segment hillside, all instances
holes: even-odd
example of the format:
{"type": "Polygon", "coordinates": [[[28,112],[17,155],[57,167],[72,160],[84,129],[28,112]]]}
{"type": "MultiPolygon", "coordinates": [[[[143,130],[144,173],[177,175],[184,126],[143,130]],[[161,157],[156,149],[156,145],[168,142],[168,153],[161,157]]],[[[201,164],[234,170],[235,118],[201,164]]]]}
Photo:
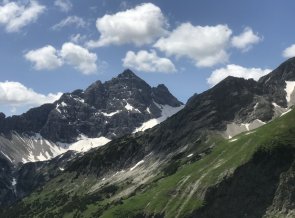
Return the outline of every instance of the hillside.
{"type": "MultiPolygon", "coordinates": [[[[207,91],[191,98],[183,109],[154,128],[121,137],[113,140],[104,146],[92,150],[70,160],[62,165],[62,169],[49,171],[52,176],[46,177],[46,181],[35,186],[35,191],[21,201],[7,208],[3,207],[3,214],[7,217],[29,216],[42,217],[177,217],[253,217],[294,216],[294,210],[294,136],[295,114],[293,110],[295,70],[293,57],[268,75],[258,81],[229,77],[207,91]]],[[[60,165],[49,162],[41,167],[42,176],[46,175],[47,166],[53,166],[58,169],[60,165]]],[[[15,188],[17,194],[18,183],[15,188]]]]}
{"type": "MultiPolygon", "coordinates": [[[[198,146],[211,147],[207,155],[194,153],[187,155],[183,153],[172,158],[173,161],[164,165],[158,169],[158,173],[148,177],[144,176],[146,180],[145,184],[140,185],[128,194],[124,193],[134,185],[134,181],[128,179],[131,169],[125,169],[126,172],[112,175],[114,183],[102,178],[97,178],[94,174],[86,176],[75,171],[67,170],[61,175],[57,177],[9,210],[3,213],[5,217],[32,216],[42,217],[46,216],[67,217],[75,216],[82,217],[148,217],[152,216],[163,217],[262,217],[271,217],[277,215],[293,217],[294,213],[294,203],[293,199],[294,191],[294,184],[295,126],[295,110],[254,131],[240,134],[233,138],[228,140],[210,134],[206,140],[198,143],[198,146]],[[284,194],[288,190],[289,194],[284,194]]],[[[136,170],[145,170],[139,164],[136,170]]]]}

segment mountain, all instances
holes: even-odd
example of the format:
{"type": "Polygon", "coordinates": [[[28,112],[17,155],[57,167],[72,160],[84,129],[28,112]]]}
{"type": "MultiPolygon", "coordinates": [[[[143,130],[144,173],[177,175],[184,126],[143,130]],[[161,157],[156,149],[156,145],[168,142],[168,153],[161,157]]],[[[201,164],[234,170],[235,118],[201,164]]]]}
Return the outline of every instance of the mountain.
{"type": "MultiPolygon", "coordinates": [[[[258,81],[229,77],[207,91],[191,97],[183,109],[158,125],[143,132],[137,132],[114,139],[105,145],[89,151],[66,162],[61,170],[45,181],[36,186],[32,193],[28,192],[29,196],[1,210],[4,217],[32,216],[37,217],[191,217],[294,217],[295,213],[294,197],[295,151],[295,111],[293,110],[295,77],[295,57],[281,65],[275,70],[258,81]]],[[[18,179],[13,189],[18,192],[18,179]]],[[[50,165],[52,159],[46,164],[50,165]]]]}
{"type": "Polygon", "coordinates": [[[136,131],[141,131],[151,127],[161,122],[181,109],[183,104],[176,99],[163,84],[156,87],[152,87],[129,70],[126,70],[115,78],[104,83],[97,81],[84,90],[76,90],[71,93],[64,93],[61,98],[52,104],[47,104],[34,108],[19,116],[5,117],[4,113],[0,115],[0,142],[1,144],[0,153],[3,157],[16,164],[21,162],[44,161],[61,154],[69,150],[74,150],[80,152],[84,152],[94,147],[100,146],[105,144],[111,140],[136,131]]]}

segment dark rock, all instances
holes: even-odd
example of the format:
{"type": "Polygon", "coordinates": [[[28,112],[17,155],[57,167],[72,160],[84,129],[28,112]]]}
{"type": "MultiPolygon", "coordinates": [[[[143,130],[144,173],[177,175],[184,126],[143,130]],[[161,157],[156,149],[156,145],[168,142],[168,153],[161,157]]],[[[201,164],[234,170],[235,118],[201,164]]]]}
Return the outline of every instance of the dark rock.
{"type": "Polygon", "coordinates": [[[157,118],[161,116],[161,110],[156,104],[168,105],[175,107],[182,105],[168,90],[164,85],[160,85],[156,88],[152,88],[144,81],[137,76],[130,70],[126,70],[115,78],[104,83],[97,81],[90,85],[85,91],[81,90],[76,90],[71,93],[64,93],[59,100],[52,104],[47,104],[30,110],[21,116],[5,117],[0,118],[0,133],[9,134],[12,130],[21,134],[32,132],[41,133],[42,136],[56,142],[75,142],[81,133],[89,137],[97,137],[104,136],[112,139],[132,132],[145,121],[153,118],[157,118]]]}

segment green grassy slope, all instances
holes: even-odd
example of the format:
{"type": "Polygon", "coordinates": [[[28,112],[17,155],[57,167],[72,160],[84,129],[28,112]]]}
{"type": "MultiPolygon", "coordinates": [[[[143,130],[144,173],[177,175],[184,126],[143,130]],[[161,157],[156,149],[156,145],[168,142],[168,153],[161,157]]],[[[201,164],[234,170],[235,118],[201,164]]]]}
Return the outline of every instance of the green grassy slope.
{"type": "Polygon", "coordinates": [[[205,143],[204,147],[208,146],[215,145],[211,152],[200,159],[195,159],[194,156],[190,157],[185,157],[179,161],[179,166],[164,176],[162,174],[150,179],[148,183],[139,188],[130,195],[120,198],[115,198],[120,192],[133,185],[127,181],[114,185],[107,185],[94,192],[89,193],[89,189],[95,185],[97,181],[97,177],[90,175],[88,177],[78,176],[73,173],[66,172],[48,183],[42,189],[38,190],[2,214],[6,217],[96,217],[133,217],[150,216],[155,215],[169,217],[184,217],[188,216],[205,204],[204,199],[207,189],[230,177],[236,169],[250,161],[254,154],[258,151],[271,151],[278,147],[291,146],[295,146],[295,109],[287,114],[277,119],[270,123],[251,132],[243,133],[229,140],[227,140],[215,135],[211,135],[205,143]]]}
{"type": "Polygon", "coordinates": [[[145,191],[124,201],[122,205],[115,206],[104,213],[102,217],[117,217],[122,214],[133,215],[140,213],[151,214],[165,214],[165,217],[184,217],[203,205],[204,191],[209,187],[221,181],[224,177],[228,176],[238,167],[249,161],[253,155],[258,149],[267,150],[275,149],[276,146],[295,146],[295,112],[294,110],[284,116],[254,131],[241,134],[230,140],[224,140],[220,139],[215,142],[217,144],[211,153],[195,163],[185,165],[180,168],[175,174],[158,181],[145,191]]]}

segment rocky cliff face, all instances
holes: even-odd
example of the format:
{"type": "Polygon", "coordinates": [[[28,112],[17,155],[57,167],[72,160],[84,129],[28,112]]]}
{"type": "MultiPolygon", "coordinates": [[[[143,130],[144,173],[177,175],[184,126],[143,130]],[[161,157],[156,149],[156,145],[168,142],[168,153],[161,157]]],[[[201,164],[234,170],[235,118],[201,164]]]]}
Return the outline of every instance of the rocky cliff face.
{"type": "Polygon", "coordinates": [[[183,104],[174,97],[163,84],[153,88],[129,70],[126,70],[115,78],[104,83],[97,81],[84,90],[77,90],[70,93],[63,94],[60,99],[52,104],[47,104],[30,110],[26,113],[19,116],[5,117],[4,113],[0,115],[0,137],[2,156],[8,158],[12,163],[46,160],[56,156],[68,150],[86,151],[94,147],[100,146],[113,139],[143,129],[149,128],[161,122],[181,109],[183,104]]]}
{"type": "Polygon", "coordinates": [[[68,94],[64,94],[56,103],[56,108],[50,112],[47,121],[40,131],[43,136],[54,141],[65,142],[74,142],[78,136],[82,134],[92,138],[103,136],[110,139],[116,138],[132,132],[143,123],[151,119],[161,117],[162,111],[159,105],[167,105],[171,107],[179,107],[183,104],[177,100],[168,90],[163,84],[154,89],[128,69],[117,77],[105,83],[98,81],[89,86],[85,91],[79,90],[68,94]]]}
{"type": "MultiPolygon", "coordinates": [[[[271,99],[276,103],[282,107],[287,107],[289,102],[287,98],[286,97],[286,92],[287,88],[291,88],[287,91],[293,91],[295,85],[291,84],[290,83],[290,87],[286,87],[289,85],[285,82],[291,81],[295,81],[295,57],[294,57],[281,64],[279,67],[269,74],[261,78],[258,82],[260,86],[263,86],[264,93],[268,94],[271,99]]],[[[291,100],[290,98],[289,101],[291,100]]]]}

